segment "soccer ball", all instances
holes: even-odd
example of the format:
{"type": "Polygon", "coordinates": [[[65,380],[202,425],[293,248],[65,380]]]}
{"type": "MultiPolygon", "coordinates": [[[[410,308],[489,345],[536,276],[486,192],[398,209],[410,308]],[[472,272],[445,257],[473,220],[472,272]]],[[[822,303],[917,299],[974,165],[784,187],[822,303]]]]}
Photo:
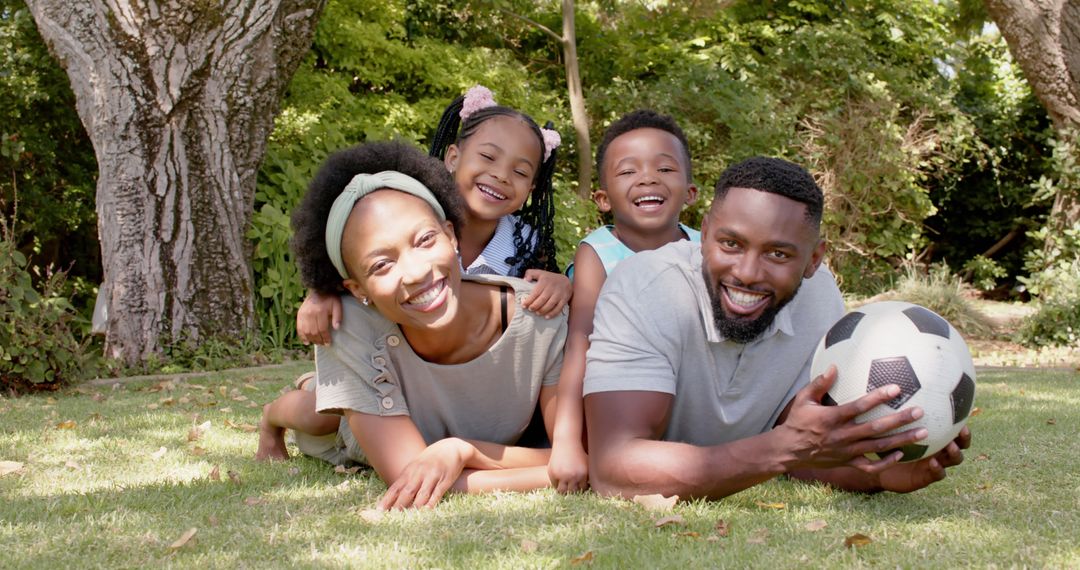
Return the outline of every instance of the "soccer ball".
{"type": "Polygon", "coordinates": [[[811,366],[811,378],[824,373],[830,365],[835,365],[838,373],[837,380],[823,400],[825,404],[835,405],[850,402],[881,386],[896,383],[902,392],[891,400],[857,417],[856,421],[861,423],[891,414],[912,406],[922,407],[923,418],[882,435],[888,435],[920,427],[926,428],[930,434],[927,438],[900,448],[903,453],[902,462],[914,461],[934,455],[956,437],[966,422],[974,402],[975,384],[975,369],[968,347],[955,328],[939,315],[921,306],[899,301],[887,301],[868,304],[848,313],[835,324],[818,344],[811,366]]]}

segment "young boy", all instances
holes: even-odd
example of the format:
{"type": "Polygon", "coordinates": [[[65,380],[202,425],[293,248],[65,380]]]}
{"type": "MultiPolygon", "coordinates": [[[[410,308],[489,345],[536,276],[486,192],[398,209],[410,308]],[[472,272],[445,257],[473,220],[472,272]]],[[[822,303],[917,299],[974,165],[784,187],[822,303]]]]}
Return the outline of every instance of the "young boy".
{"type": "Polygon", "coordinates": [[[595,306],[601,287],[612,269],[622,260],[639,251],[655,249],[668,243],[685,239],[700,241],[699,232],[679,223],[679,216],[684,206],[693,203],[697,196],[697,188],[693,183],[688,144],[684,133],[672,117],[649,110],[638,110],[625,115],[608,127],[598,148],[596,160],[600,186],[593,198],[601,212],[612,212],[613,224],[598,228],[583,239],[567,272],[574,282],[568,334],[558,390],[558,403],[552,453],[548,470],[553,485],[562,493],[583,490],[588,486],[587,459],[583,444],[582,386],[595,306]]]}

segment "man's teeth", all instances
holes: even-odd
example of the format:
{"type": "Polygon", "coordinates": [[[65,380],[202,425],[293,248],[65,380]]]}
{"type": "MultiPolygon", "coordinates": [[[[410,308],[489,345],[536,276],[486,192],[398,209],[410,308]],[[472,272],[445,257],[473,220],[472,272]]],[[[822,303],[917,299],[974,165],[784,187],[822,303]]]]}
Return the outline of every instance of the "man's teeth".
{"type": "Polygon", "coordinates": [[[411,305],[426,305],[432,302],[442,291],[444,284],[445,283],[441,282],[437,285],[430,288],[423,293],[408,300],[407,303],[411,305]]]}
{"type": "Polygon", "coordinates": [[[666,200],[659,196],[644,196],[636,199],[632,202],[636,205],[639,205],[646,202],[653,202],[662,203],[666,200]]]}
{"type": "Polygon", "coordinates": [[[745,307],[751,306],[757,303],[767,296],[765,295],[748,293],[727,288],[727,293],[730,300],[736,304],[745,307]]]}
{"type": "Polygon", "coordinates": [[[503,200],[507,199],[507,196],[498,192],[487,186],[478,184],[477,186],[479,190],[483,193],[492,197],[499,200],[503,200]]]}

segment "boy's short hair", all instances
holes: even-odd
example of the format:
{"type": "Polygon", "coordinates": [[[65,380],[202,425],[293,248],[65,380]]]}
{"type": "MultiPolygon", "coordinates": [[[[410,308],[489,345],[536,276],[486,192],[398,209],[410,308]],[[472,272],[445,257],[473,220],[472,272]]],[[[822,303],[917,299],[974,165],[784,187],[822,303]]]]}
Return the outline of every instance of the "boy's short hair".
{"type": "Polygon", "coordinates": [[[650,109],[639,109],[624,115],[607,127],[597,150],[596,159],[596,167],[601,188],[605,187],[603,164],[607,149],[611,142],[617,137],[634,130],[646,128],[652,128],[668,132],[677,138],[683,148],[683,158],[686,164],[687,182],[692,182],[692,167],[688,141],[684,133],[672,116],[659,113],[650,109]]]}
{"type": "MultiPolygon", "coordinates": [[[[374,142],[356,146],[339,151],[329,156],[311,181],[302,201],[293,212],[291,221],[294,234],[291,243],[299,269],[302,282],[306,287],[322,293],[331,294],[344,292],[341,276],[331,261],[326,249],[325,233],[329,214],[334,202],[351,180],[358,174],[365,173],[371,174],[388,170],[398,171],[414,178],[429,189],[443,208],[447,219],[453,224],[455,233],[462,227],[462,200],[449,173],[442,162],[405,143],[399,142],[374,142]]],[[[389,219],[388,224],[398,223],[389,219]]]]}
{"type": "Polygon", "coordinates": [[[806,219],[816,227],[820,226],[823,211],[824,199],[823,192],[809,172],[802,167],[786,160],[771,157],[757,156],[742,161],[728,167],[721,175],[715,187],[713,205],[722,201],[730,188],[744,188],[778,194],[806,205],[806,219]]]}

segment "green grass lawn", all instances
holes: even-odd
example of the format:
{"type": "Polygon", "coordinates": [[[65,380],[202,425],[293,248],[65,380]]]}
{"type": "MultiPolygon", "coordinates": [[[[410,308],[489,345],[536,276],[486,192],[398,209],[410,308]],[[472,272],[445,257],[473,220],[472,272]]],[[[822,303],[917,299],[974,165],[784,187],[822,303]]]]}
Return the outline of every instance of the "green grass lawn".
{"type": "Polygon", "coordinates": [[[0,400],[0,462],[19,462],[0,464],[0,567],[80,568],[89,567],[421,567],[425,568],[520,567],[690,568],[705,567],[1080,567],[1080,428],[1080,373],[1056,371],[981,371],[978,381],[973,447],[945,481],[912,495],[859,495],[778,479],[718,502],[679,503],[669,512],[652,512],[633,502],[598,498],[592,494],[564,497],[550,491],[450,497],[434,510],[391,513],[374,522],[364,515],[385,489],[372,472],[339,473],[323,463],[303,457],[268,465],[253,461],[257,435],[251,432],[265,404],[309,364],[298,364],[255,371],[220,373],[169,382],[147,381],[0,400]],[[846,548],[844,541],[858,533],[870,538],[866,545],[846,548]],[[191,528],[198,531],[181,546],[173,547],[191,528]],[[676,517],[675,523],[657,526],[658,519],[676,517]]]}

